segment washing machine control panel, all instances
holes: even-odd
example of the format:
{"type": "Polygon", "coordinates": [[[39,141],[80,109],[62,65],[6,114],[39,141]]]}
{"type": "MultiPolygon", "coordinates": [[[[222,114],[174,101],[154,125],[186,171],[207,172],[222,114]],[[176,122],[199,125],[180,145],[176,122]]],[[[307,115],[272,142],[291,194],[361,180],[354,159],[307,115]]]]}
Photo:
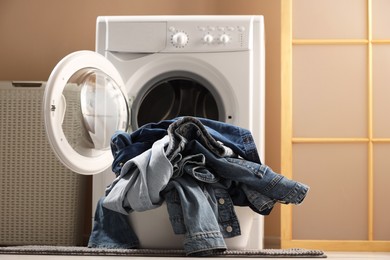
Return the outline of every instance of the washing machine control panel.
{"type": "Polygon", "coordinates": [[[257,23],[253,23],[252,18],[245,16],[230,16],[226,18],[219,16],[174,16],[167,20],[162,16],[156,16],[148,17],[146,21],[133,16],[117,17],[102,17],[98,19],[97,36],[97,51],[100,53],[107,51],[119,53],[146,53],[169,52],[220,52],[243,51],[252,49],[254,42],[251,38],[253,30],[259,30],[257,23]]]}
{"type": "Polygon", "coordinates": [[[231,51],[248,50],[252,47],[249,44],[249,33],[252,29],[251,24],[243,21],[229,21],[207,22],[195,23],[190,21],[178,22],[172,21],[167,23],[167,40],[166,38],[167,45],[165,51],[201,52],[206,51],[231,51]]]}

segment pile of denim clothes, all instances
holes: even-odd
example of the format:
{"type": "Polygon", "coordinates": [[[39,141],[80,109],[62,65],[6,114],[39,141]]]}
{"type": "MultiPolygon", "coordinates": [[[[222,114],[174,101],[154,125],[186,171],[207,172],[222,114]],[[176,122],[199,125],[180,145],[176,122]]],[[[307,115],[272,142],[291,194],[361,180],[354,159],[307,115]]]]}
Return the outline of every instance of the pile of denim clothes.
{"type": "Polygon", "coordinates": [[[117,131],[111,139],[111,147],[114,158],[112,169],[116,176],[113,182],[107,187],[105,196],[99,200],[95,214],[94,225],[88,247],[123,248],[136,248],[140,245],[137,236],[130,226],[128,215],[133,211],[145,211],[159,207],[165,201],[167,206],[168,214],[175,234],[184,234],[183,248],[188,256],[205,256],[227,249],[224,239],[240,235],[240,226],[233,206],[247,206],[257,213],[267,216],[277,202],[287,204],[298,204],[302,202],[309,189],[306,185],[289,179],[280,174],[273,172],[271,168],[261,163],[252,135],[248,130],[222,122],[202,118],[188,117],[182,117],[148,124],[131,133],[117,131]],[[225,203],[217,203],[221,200],[225,203]]]}

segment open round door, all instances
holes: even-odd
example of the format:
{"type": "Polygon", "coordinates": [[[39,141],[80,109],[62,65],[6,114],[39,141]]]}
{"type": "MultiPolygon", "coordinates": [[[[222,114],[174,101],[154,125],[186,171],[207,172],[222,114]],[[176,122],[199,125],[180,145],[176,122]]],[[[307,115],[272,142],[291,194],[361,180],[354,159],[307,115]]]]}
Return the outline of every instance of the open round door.
{"type": "Polygon", "coordinates": [[[43,104],[44,120],[48,139],[55,153],[62,163],[74,172],[87,175],[99,173],[111,166],[113,159],[110,147],[110,140],[115,131],[119,130],[128,131],[130,116],[129,105],[122,78],[114,66],[104,56],[92,51],[80,51],[68,55],[59,62],[51,73],[46,86],[43,104]]]}

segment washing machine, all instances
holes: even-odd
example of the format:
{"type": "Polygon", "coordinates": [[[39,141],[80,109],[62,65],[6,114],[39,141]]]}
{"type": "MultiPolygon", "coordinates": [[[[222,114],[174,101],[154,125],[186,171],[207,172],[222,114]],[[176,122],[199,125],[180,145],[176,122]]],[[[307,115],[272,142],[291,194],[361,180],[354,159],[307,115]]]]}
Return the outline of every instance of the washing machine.
{"type": "MultiPolygon", "coordinates": [[[[112,134],[117,130],[132,131],[147,123],[188,115],[222,121],[248,129],[252,132],[262,160],[264,155],[264,62],[265,58],[264,45],[264,23],[263,16],[103,16],[97,18],[96,31],[96,51],[78,51],[67,56],[59,62],[52,72],[47,83],[44,104],[44,115],[47,134],[54,151],[63,164],[75,172],[82,174],[93,174],[93,197],[94,203],[103,195],[106,187],[115,177],[109,169],[113,160],[109,144],[112,134]]],[[[173,234],[166,210],[164,206],[151,211],[131,213],[129,219],[139,238],[142,246],[149,248],[175,248],[181,246],[181,237],[173,234]]],[[[237,214],[241,224],[242,236],[226,240],[228,248],[236,249],[245,248],[261,249],[263,242],[263,219],[248,208],[237,208],[237,214]]]]}

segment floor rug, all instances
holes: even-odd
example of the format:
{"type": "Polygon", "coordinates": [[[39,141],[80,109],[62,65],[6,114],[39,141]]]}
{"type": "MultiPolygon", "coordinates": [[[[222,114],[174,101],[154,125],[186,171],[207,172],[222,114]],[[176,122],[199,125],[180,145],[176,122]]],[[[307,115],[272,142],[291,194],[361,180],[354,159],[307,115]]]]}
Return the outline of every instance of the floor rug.
{"type": "MultiPolygon", "coordinates": [[[[83,247],[61,246],[8,246],[6,247],[0,247],[0,254],[10,254],[33,255],[79,255],[86,256],[137,256],[172,257],[186,257],[184,250],[163,249],[115,249],[93,248],[83,247]]],[[[252,250],[229,250],[217,253],[211,257],[219,257],[262,258],[327,258],[323,251],[319,250],[301,249],[297,249],[274,249],[252,250]]]]}

